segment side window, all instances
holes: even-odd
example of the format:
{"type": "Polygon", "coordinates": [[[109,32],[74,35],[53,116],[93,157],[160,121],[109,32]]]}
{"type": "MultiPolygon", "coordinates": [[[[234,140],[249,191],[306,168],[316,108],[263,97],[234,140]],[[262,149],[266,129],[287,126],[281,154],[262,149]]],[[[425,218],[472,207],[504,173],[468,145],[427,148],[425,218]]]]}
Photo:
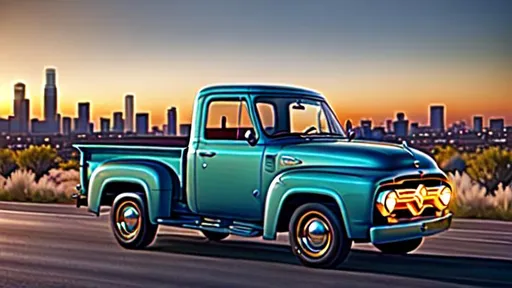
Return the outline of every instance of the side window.
{"type": "Polygon", "coordinates": [[[261,120],[261,125],[262,123],[263,128],[267,134],[271,135],[274,133],[275,125],[275,115],[274,108],[272,104],[260,102],[256,104],[258,114],[261,120]]]}
{"type": "Polygon", "coordinates": [[[243,140],[244,133],[249,129],[253,129],[253,125],[249,115],[248,107],[245,101],[231,100],[213,101],[209,104],[207,114],[207,121],[205,127],[205,138],[212,140],[243,140]]]}

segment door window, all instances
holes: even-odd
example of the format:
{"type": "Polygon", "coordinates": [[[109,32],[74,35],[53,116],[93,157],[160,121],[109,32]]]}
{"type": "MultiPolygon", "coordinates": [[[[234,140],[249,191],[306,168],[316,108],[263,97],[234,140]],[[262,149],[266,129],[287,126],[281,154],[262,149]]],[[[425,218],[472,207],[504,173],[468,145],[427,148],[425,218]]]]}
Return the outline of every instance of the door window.
{"type": "Polygon", "coordinates": [[[205,138],[211,140],[244,140],[244,135],[247,130],[255,130],[251,120],[247,104],[245,101],[235,100],[214,100],[208,105],[207,120],[205,129],[205,138]]]}

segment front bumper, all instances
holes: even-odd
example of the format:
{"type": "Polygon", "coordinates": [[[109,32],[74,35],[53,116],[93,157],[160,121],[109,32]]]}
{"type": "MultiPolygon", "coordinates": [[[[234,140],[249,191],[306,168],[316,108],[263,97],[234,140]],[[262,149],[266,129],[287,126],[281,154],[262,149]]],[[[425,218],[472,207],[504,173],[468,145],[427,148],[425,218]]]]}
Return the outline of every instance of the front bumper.
{"type": "Polygon", "coordinates": [[[410,223],[380,226],[370,228],[370,236],[371,242],[376,244],[408,240],[432,235],[440,233],[446,230],[450,227],[453,215],[452,213],[438,218],[426,220],[410,223]]]}

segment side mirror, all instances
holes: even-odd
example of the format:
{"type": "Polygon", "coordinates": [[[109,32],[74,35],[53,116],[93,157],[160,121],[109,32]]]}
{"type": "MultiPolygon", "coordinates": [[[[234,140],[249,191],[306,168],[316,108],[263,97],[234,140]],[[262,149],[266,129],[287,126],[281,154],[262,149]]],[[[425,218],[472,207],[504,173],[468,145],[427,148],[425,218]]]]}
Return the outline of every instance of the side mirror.
{"type": "Polygon", "coordinates": [[[256,145],[258,139],[257,139],[255,134],[253,130],[247,130],[244,135],[244,137],[249,144],[249,145],[253,146],[256,145]]]}
{"type": "Polygon", "coordinates": [[[352,130],[351,129],[348,133],[348,140],[350,141],[354,139],[356,135],[356,133],[352,130]]]}

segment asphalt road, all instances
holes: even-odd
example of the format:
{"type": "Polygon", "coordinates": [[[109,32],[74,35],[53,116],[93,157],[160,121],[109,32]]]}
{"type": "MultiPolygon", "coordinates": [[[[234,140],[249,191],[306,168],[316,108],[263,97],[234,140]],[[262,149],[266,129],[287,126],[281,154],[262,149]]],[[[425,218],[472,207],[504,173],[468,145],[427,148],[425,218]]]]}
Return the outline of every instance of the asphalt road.
{"type": "Polygon", "coordinates": [[[24,205],[0,202],[0,287],[267,287],[470,287],[512,287],[512,224],[496,222],[456,221],[451,230],[433,238],[428,239],[416,253],[405,256],[391,256],[379,254],[371,245],[355,245],[347,262],[339,270],[318,270],[300,266],[290,251],[285,234],[279,236],[278,241],[272,242],[232,237],[221,243],[208,242],[195,231],[167,228],[160,229],[158,240],[146,251],[126,251],[116,244],[109,230],[107,213],[98,218],[74,207],[58,205],[24,205]]]}

